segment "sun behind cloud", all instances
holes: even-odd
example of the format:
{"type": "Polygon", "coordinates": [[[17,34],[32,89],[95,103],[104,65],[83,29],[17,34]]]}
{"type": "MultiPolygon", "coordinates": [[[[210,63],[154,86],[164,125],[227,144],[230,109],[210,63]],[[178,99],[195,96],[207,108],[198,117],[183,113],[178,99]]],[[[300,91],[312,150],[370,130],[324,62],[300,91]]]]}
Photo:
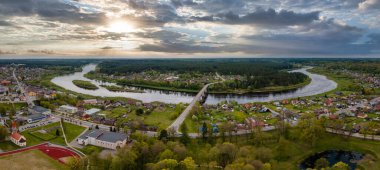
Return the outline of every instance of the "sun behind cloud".
{"type": "Polygon", "coordinates": [[[134,25],[133,24],[133,23],[123,20],[118,20],[110,22],[110,24],[101,30],[103,30],[108,32],[119,33],[126,33],[135,32],[136,30],[134,25]]]}

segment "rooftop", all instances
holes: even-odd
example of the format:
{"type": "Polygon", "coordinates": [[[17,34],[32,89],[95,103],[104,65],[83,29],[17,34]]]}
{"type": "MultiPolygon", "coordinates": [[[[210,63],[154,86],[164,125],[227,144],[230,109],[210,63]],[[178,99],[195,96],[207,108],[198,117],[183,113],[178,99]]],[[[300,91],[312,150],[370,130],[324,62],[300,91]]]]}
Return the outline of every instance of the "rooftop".
{"type": "Polygon", "coordinates": [[[100,130],[90,130],[88,131],[79,137],[81,139],[86,139],[89,137],[95,138],[98,140],[115,143],[115,142],[120,141],[126,140],[128,137],[128,135],[123,133],[112,132],[100,130]]]}

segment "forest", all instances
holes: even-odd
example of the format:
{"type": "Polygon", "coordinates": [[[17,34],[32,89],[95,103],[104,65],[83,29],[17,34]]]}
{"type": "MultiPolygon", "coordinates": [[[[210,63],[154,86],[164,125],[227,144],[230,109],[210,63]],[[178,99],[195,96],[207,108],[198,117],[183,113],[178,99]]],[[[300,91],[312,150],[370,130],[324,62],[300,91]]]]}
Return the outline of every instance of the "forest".
{"type": "MultiPolygon", "coordinates": [[[[295,69],[294,65],[286,60],[278,59],[181,59],[183,60],[175,59],[168,60],[166,59],[158,59],[154,60],[107,60],[99,64],[99,72],[104,74],[115,75],[123,75],[133,73],[145,72],[153,70],[163,73],[174,72],[179,74],[197,72],[202,74],[213,73],[218,73],[222,75],[238,75],[243,78],[236,78],[235,80],[215,85],[211,88],[212,91],[221,92],[225,91],[227,89],[246,89],[253,90],[267,87],[286,86],[300,84],[304,82],[309,78],[305,75],[300,73],[288,73],[287,70],[295,69]]],[[[203,83],[191,84],[184,82],[177,81],[168,83],[169,82],[155,82],[144,80],[127,80],[123,79],[118,81],[119,85],[158,86],[169,87],[181,89],[199,90],[203,85],[203,83]]]]}

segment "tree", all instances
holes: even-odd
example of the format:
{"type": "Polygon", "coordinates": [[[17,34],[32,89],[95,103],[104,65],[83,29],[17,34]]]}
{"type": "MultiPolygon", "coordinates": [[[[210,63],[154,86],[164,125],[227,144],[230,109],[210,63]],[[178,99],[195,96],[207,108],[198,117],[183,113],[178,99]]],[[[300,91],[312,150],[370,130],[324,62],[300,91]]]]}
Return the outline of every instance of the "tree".
{"type": "Polygon", "coordinates": [[[178,164],[177,160],[173,159],[165,159],[160,161],[154,165],[154,169],[160,170],[165,169],[176,169],[178,165],[178,164]]]}
{"type": "Polygon", "coordinates": [[[319,159],[315,161],[314,166],[315,169],[320,169],[329,167],[329,163],[327,159],[325,158],[319,158],[319,159]]]}
{"type": "Polygon", "coordinates": [[[186,146],[190,143],[190,138],[188,134],[188,130],[186,124],[182,124],[181,126],[181,130],[182,134],[180,138],[180,142],[186,146]]]}
{"type": "Polygon", "coordinates": [[[96,124],[95,129],[99,129],[99,126],[97,125],[96,124]]]}
{"type": "Polygon", "coordinates": [[[195,162],[192,158],[193,157],[187,157],[182,161],[180,163],[180,169],[193,170],[195,170],[197,166],[195,162]]]}
{"type": "Polygon", "coordinates": [[[161,130],[160,133],[159,137],[157,138],[160,140],[167,140],[168,138],[168,134],[167,130],[163,129],[165,130],[161,130]]]}
{"type": "Polygon", "coordinates": [[[271,170],[272,168],[271,164],[269,163],[265,163],[262,168],[262,170],[271,170]]]}
{"type": "Polygon", "coordinates": [[[144,113],[144,110],[140,108],[136,110],[136,115],[140,116],[141,115],[144,113]]]}
{"type": "Polygon", "coordinates": [[[321,124],[313,113],[304,113],[301,117],[299,121],[297,126],[300,131],[300,140],[308,142],[312,147],[315,144],[318,138],[324,131],[322,124],[321,124]]]}
{"type": "Polygon", "coordinates": [[[332,168],[332,170],[349,170],[349,166],[346,164],[342,162],[337,162],[339,163],[334,164],[332,168]]]}
{"type": "Polygon", "coordinates": [[[237,153],[237,148],[234,144],[226,142],[225,143],[216,145],[216,146],[212,148],[212,152],[215,158],[220,166],[224,167],[234,161],[237,153]]]}
{"type": "Polygon", "coordinates": [[[160,153],[159,158],[159,160],[170,159],[176,159],[176,155],[169,149],[168,149],[164,150],[164,151],[160,153]]]}
{"type": "Polygon", "coordinates": [[[379,128],[379,124],[377,122],[371,121],[372,122],[368,122],[369,133],[372,137],[372,140],[374,140],[375,135],[376,135],[379,128]]]}
{"type": "Polygon", "coordinates": [[[370,133],[370,131],[369,127],[367,123],[363,123],[360,129],[360,133],[363,134],[363,138],[366,139],[368,134],[370,133]]]}
{"type": "Polygon", "coordinates": [[[56,131],[56,136],[60,136],[60,132],[57,128],[56,131]]]}
{"type": "Polygon", "coordinates": [[[6,127],[4,126],[0,126],[0,141],[1,141],[5,140],[8,134],[8,131],[6,127]]]}

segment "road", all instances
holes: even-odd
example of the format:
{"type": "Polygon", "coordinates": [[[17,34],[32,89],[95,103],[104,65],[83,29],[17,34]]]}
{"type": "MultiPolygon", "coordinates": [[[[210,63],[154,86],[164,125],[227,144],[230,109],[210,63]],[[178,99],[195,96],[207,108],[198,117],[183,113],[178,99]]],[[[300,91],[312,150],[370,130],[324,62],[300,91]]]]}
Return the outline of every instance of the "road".
{"type": "Polygon", "coordinates": [[[16,67],[13,71],[13,76],[17,83],[22,94],[24,94],[25,98],[26,98],[26,102],[27,102],[29,107],[31,107],[35,106],[33,102],[30,98],[28,94],[26,92],[23,85],[18,79],[15,72],[16,71],[16,67]]]}
{"type": "Polygon", "coordinates": [[[198,101],[200,101],[202,97],[205,93],[208,87],[212,84],[215,84],[213,83],[209,83],[204,86],[193,99],[186,109],[180,114],[177,118],[168,128],[169,129],[174,129],[176,133],[179,133],[179,128],[190,113],[192,109],[198,101]]]}
{"type": "Polygon", "coordinates": [[[177,134],[180,133],[179,130],[180,127],[185,120],[187,118],[195,104],[203,98],[201,97],[205,97],[205,93],[210,85],[222,82],[226,80],[222,77],[217,73],[216,72],[216,76],[222,80],[220,82],[216,82],[207,84],[204,86],[203,87],[193,99],[186,109],[180,114],[177,118],[168,128],[169,129],[174,129],[177,134]]]}

